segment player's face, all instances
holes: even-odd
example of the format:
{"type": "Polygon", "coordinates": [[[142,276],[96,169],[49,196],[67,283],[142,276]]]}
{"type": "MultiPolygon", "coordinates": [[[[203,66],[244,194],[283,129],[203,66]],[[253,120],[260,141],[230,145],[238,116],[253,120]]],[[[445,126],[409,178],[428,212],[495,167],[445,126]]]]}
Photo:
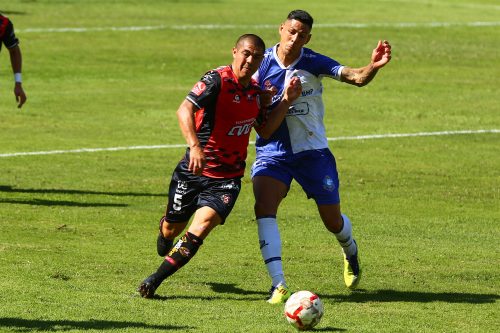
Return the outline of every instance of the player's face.
{"type": "Polygon", "coordinates": [[[240,82],[242,78],[245,81],[250,79],[252,75],[256,72],[260,65],[263,59],[264,54],[264,50],[254,45],[254,43],[249,40],[242,40],[238,46],[233,49],[233,70],[234,72],[240,80],[240,82]]]}
{"type": "Polygon", "coordinates": [[[280,48],[282,52],[286,55],[288,54],[293,55],[298,55],[304,45],[308,43],[311,37],[311,29],[305,24],[297,20],[294,19],[290,20],[286,20],[280,27],[279,32],[281,37],[280,42],[280,48]]]}

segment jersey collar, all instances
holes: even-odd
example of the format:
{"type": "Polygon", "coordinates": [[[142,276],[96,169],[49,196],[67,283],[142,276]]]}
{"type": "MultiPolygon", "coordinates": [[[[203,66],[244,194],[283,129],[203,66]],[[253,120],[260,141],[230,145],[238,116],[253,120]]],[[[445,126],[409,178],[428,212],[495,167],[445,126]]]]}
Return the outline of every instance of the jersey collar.
{"type": "Polygon", "coordinates": [[[277,50],[279,43],[273,47],[273,56],[278,64],[282,69],[288,69],[293,67],[299,62],[303,55],[304,51],[303,47],[299,56],[293,63],[292,63],[288,66],[287,67],[283,65],[279,58],[277,54],[277,50]]]}

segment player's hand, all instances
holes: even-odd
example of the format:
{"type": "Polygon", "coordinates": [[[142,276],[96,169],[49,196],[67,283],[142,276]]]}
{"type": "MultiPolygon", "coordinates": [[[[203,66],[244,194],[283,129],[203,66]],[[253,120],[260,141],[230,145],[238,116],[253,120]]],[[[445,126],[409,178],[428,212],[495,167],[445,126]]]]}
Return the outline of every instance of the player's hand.
{"type": "Polygon", "coordinates": [[[377,47],[373,50],[371,60],[372,66],[373,64],[374,69],[377,69],[382,67],[386,65],[391,59],[391,46],[389,42],[385,40],[383,41],[379,40],[377,47]]]}
{"type": "Polygon", "coordinates": [[[260,105],[260,107],[261,109],[269,107],[272,103],[272,98],[276,95],[277,91],[276,86],[275,88],[274,86],[269,89],[263,90],[259,93],[260,105]]]}
{"type": "Polygon", "coordinates": [[[206,159],[205,155],[201,146],[197,145],[190,147],[190,159],[188,169],[191,172],[195,175],[201,175],[204,168],[206,164],[206,159]]]}
{"type": "Polygon", "coordinates": [[[293,77],[292,77],[288,85],[285,90],[283,98],[283,100],[289,101],[287,102],[291,103],[292,102],[300,96],[302,92],[302,87],[301,82],[299,77],[295,76],[293,77]]]}
{"type": "Polygon", "coordinates": [[[16,100],[18,104],[18,108],[21,108],[24,103],[26,102],[27,98],[25,93],[22,87],[21,83],[17,83],[17,81],[14,88],[14,94],[16,98],[16,100]]]}

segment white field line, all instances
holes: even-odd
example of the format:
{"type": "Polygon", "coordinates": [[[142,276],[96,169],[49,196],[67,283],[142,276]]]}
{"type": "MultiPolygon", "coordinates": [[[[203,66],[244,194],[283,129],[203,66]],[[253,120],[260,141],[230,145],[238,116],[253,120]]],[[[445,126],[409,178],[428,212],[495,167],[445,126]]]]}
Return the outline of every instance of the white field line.
{"type": "MultiPolygon", "coordinates": [[[[197,30],[201,29],[208,30],[248,29],[266,29],[277,28],[276,24],[239,25],[226,24],[205,24],[201,25],[165,25],[143,26],[104,27],[72,27],[50,28],[36,28],[16,29],[16,33],[58,33],[73,32],[78,33],[110,31],[133,31],[164,30],[168,29],[177,30],[197,30]]],[[[347,28],[360,29],[380,27],[385,28],[425,28],[448,27],[485,27],[500,26],[500,21],[476,21],[474,22],[432,22],[416,23],[412,22],[390,23],[324,23],[315,24],[313,28],[347,28]]]]}
{"type": "MultiPolygon", "coordinates": [[[[74,153],[89,153],[107,151],[143,150],[160,149],[185,148],[187,146],[183,144],[171,144],[167,145],[150,145],[121,147],[99,148],[84,148],[68,150],[37,151],[33,152],[24,152],[6,153],[0,154],[0,158],[40,155],[48,155],[74,153]]],[[[468,130],[448,131],[430,132],[408,133],[380,134],[353,136],[348,136],[328,138],[328,141],[362,140],[392,138],[417,137],[433,136],[456,135],[482,134],[485,133],[500,133],[500,129],[484,129],[482,130],[468,130]]],[[[253,141],[249,144],[256,144],[253,141]]]]}
{"type": "MultiPolygon", "coordinates": [[[[458,7],[474,9],[481,9],[500,10],[500,6],[496,5],[483,4],[469,3],[450,3],[432,0],[428,1],[424,1],[420,0],[417,5],[428,5],[446,7],[458,7]]],[[[417,4],[415,0],[379,0],[379,2],[398,3],[410,3],[413,5],[417,4]]]]}

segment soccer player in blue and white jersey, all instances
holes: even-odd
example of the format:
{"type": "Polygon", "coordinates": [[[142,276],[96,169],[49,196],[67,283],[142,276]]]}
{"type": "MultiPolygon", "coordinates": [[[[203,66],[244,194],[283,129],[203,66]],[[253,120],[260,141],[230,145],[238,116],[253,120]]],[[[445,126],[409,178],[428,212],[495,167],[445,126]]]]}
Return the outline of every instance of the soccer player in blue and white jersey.
{"type": "Polygon", "coordinates": [[[325,109],[322,98],[323,91],[322,78],[327,77],[360,87],[369,83],[380,69],[391,60],[391,45],[386,41],[379,41],[377,47],[373,50],[370,63],[366,66],[358,68],[352,68],[342,65],[335,60],[304,47],[310,41],[313,18],[304,10],[293,10],[279,27],[280,43],[266,50],[265,57],[258,71],[254,76],[262,88],[277,91],[273,101],[278,104],[284,87],[291,78],[299,76],[302,86],[302,95],[294,101],[281,125],[268,140],[257,136],[256,147],[256,160],[252,168],[252,176],[255,199],[255,208],[261,252],[272,282],[268,303],[283,303],[291,294],[286,284],[282,266],[281,251],[281,241],[276,217],[279,204],[286,195],[293,179],[300,184],[308,197],[315,200],[322,220],[326,228],[333,233],[343,249],[344,257],[344,281],[348,288],[355,289],[360,281],[361,274],[357,245],[352,235],[352,227],[349,218],[340,211],[339,183],[335,159],[329,149],[323,120],[325,109]]]}

